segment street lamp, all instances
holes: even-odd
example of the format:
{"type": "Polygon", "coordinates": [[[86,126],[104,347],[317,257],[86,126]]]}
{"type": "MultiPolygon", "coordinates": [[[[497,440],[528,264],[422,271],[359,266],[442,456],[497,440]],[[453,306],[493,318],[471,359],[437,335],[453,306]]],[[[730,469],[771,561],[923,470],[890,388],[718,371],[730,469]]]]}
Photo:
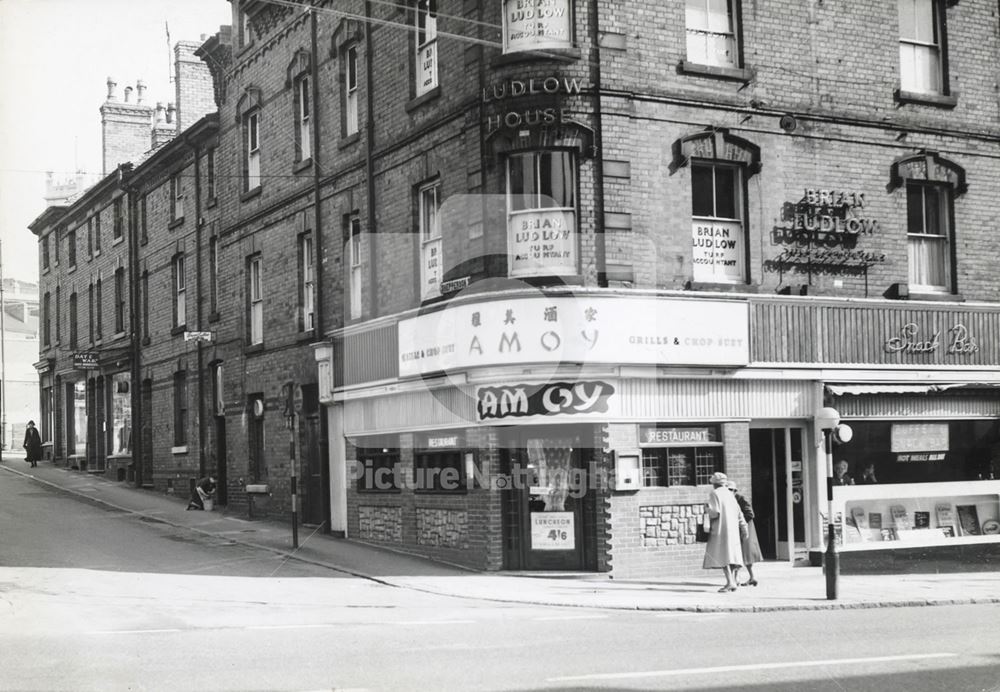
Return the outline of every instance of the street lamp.
{"type": "Polygon", "coordinates": [[[823,432],[824,438],[827,470],[828,534],[825,558],[826,593],[828,600],[836,600],[838,595],[839,557],[836,552],[835,539],[835,527],[833,509],[833,469],[832,436],[840,421],[840,414],[836,409],[829,407],[824,407],[815,416],[816,423],[823,432]]]}

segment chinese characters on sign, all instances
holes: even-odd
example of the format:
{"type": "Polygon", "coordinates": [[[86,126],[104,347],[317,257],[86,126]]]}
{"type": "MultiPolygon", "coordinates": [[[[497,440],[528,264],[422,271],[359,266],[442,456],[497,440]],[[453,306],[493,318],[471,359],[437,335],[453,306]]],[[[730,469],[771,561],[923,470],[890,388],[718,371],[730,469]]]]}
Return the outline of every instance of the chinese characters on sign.
{"type": "Polygon", "coordinates": [[[657,298],[565,297],[559,296],[460,304],[401,321],[398,326],[399,368],[400,377],[476,367],[530,363],[601,363],[671,365],[675,364],[741,366],[749,362],[749,313],[747,302],[737,302],[657,298]]]}

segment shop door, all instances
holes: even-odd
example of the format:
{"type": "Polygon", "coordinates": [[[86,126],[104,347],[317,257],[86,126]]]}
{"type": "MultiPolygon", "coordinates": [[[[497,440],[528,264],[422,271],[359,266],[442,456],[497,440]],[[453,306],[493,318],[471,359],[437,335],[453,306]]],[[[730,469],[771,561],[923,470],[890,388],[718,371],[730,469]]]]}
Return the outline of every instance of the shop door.
{"type": "Polygon", "coordinates": [[[320,458],[320,420],[318,415],[308,415],[301,418],[304,424],[303,469],[305,492],[303,512],[303,523],[317,526],[324,522],[323,492],[324,488],[320,458]]]}
{"type": "Polygon", "coordinates": [[[224,506],[228,505],[228,485],[227,462],[226,427],[226,420],[224,416],[215,416],[215,442],[217,493],[217,500],[219,505],[224,506]]]}
{"type": "Polygon", "coordinates": [[[784,428],[750,429],[752,483],[751,484],[752,502],[755,515],[754,523],[765,559],[795,560],[796,553],[805,553],[803,461],[803,430],[797,427],[784,428]],[[789,535],[789,523],[793,529],[789,535]]]}
{"type": "Polygon", "coordinates": [[[512,499],[516,526],[511,527],[517,535],[520,568],[528,570],[581,570],[585,568],[584,511],[586,485],[578,437],[559,430],[549,432],[527,429],[518,439],[516,448],[511,450],[512,499]]]}

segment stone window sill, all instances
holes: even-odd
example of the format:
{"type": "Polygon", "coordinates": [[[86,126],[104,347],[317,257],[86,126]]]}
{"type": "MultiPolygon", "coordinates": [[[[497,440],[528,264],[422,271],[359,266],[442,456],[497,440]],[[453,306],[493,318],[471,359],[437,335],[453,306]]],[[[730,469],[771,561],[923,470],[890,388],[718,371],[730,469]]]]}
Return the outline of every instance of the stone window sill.
{"type": "Polygon", "coordinates": [[[949,109],[956,108],[959,94],[955,92],[948,94],[918,93],[897,89],[894,94],[896,101],[901,104],[911,104],[928,106],[949,109]]]}
{"type": "Polygon", "coordinates": [[[120,235],[113,239],[112,244],[112,245],[116,245],[121,243],[125,240],[123,235],[120,235]]]}
{"type": "Polygon", "coordinates": [[[218,322],[220,319],[220,315],[217,311],[213,311],[209,314],[208,318],[208,322],[218,322]]]}
{"type": "Polygon", "coordinates": [[[256,344],[250,344],[245,347],[244,352],[247,356],[248,355],[264,352],[264,343],[258,343],[256,344]]]}
{"type": "Polygon", "coordinates": [[[679,64],[678,69],[680,73],[713,78],[746,82],[752,81],[755,75],[754,71],[750,68],[737,68],[706,65],[683,60],[679,64]]]}
{"type": "Polygon", "coordinates": [[[175,446],[171,447],[171,453],[175,455],[188,454],[188,449],[187,445],[181,445],[179,446],[175,446]]]}
{"type": "Polygon", "coordinates": [[[938,302],[964,302],[965,299],[963,295],[955,293],[916,291],[911,289],[908,294],[907,300],[929,301],[938,302]]]}
{"type": "Polygon", "coordinates": [[[491,61],[491,67],[498,67],[523,62],[535,63],[540,60],[548,59],[561,62],[571,62],[579,60],[582,56],[581,48],[575,47],[567,48],[540,50],[530,50],[504,54],[494,57],[491,61]]]}
{"type": "Polygon", "coordinates": [[[180,226],[184,223],[184,217],[182,216],[175,219],[168,224],[168,230],[172,230],[180,226]]]}
{"type": "Polygon", "coordinates": [[[299,173],[303,171],[307,170],[311,168],[313,162],[311,157],[297,162],[293,166],[293,173],[299,173]]]}
{"type": "Polygon", "coordinates": [[[354,144],[360,140],[360,131],[358,131],[346,136],[339,141],[338,146],[339,149],[344,149],[354,144]]]}
{"type": "Polygon", "coordinates": [[[440,86],[438,86],[425,93],[412,99],[403,107],[408,113],[427,103],[439,98],[442,92],[440,86]]]}
{"type": "Polygon", "coordinates": [[[214,208],[217,204],[217,197],[212,196],[214,197],[209,198],[206,203],[206,209],[214,208]]]}
{"type": "Polygon", "coordinates": [[[183,334],[186,330],[186,324],[174,326],[171,330],[171,336],[175,336],[183,334]]]}
{"type": "Polygon", "coordinates": [[[263,186],[259,185],[254,188],[244,193],[240,198],[240,202],[245,202],[258,196],[262,193],[262,187],[263,186]]]}

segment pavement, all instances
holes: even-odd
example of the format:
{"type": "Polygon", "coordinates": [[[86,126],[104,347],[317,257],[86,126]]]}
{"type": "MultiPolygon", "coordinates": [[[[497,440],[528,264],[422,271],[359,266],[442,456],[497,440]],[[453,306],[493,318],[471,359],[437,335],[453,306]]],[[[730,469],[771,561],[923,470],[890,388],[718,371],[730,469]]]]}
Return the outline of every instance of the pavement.
{"type": "Polygon", "coordinates": [[[42,461],[33,469],[21,456],[8,451],[0,464],[0,478],[10,472],[93,503],[131,514],[144,521],[153,521],[280,554],[290,560],[298,560],[393,587],[466,599],[523,604],[607,609],[715,612],[753,612],[1000,603],[1000,573],[986,572],[914,575],[839,575],[837,600],[826,599],[826,582],[821,568],[782,562],[764,562],[754,566],[759,586],[739,588],[736,592],[718,593],[724,580],[718,570],[706,570],[702,576],[638,580],[616,580],[600,573],[559,573],[479,572],[352,540],[335,538],[308,527],[299,528],[299,547],[293,550],[290,524],[271,520],[248,520],[245,516],[219,511],[186,511],[187,497],[163,494],[42,461]]]}

